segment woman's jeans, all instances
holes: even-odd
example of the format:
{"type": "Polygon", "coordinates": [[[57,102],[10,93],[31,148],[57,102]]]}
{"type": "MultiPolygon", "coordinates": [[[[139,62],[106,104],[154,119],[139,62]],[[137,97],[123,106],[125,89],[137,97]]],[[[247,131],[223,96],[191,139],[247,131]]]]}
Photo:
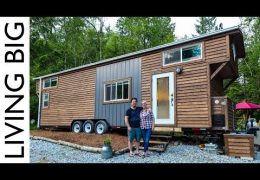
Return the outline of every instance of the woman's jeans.
{"type": "Polygon", "coordinates": [[[144,143],[144,152],[146,152],[148,150],[149,142],[151,136],[152,130],[151,128],[147,129],[140,129],[142,130],[142,134],[144,143]]]}

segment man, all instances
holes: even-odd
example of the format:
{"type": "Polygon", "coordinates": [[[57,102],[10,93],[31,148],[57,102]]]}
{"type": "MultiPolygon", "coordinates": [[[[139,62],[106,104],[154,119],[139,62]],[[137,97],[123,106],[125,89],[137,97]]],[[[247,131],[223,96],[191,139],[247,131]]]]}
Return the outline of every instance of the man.
{"type": "Polygon", "coordinates": [[[137,98],[132,98],[131,101],[131,107],[126,111],[125,120],[126,125],[128,130],[128,145],[130,152],[129,156],[130,155],[132,157],[136,154],[140,155],[139,149],[141,136],[140,121],[140,112],[141,112],[143,108],[141,107],[137,107],[137,98]],[[133,140],[136,139],[136,150],[133,154],[132,148],[133,150],[133,140]]]}

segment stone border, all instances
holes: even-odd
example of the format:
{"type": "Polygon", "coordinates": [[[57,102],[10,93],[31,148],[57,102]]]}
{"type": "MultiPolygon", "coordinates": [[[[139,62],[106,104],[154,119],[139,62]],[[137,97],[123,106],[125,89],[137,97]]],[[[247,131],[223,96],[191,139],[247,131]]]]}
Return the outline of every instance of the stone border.
{"type": "Polygon", "coordinates": [[[116,155],[119,155],[129,152],[129,148],[127,147],[122,149],[121,149],[113,153],[116,155]]]}
{"type": "Polygon", "coordinates": [[[38,140],[42,140],[53,143],[62,145],[71,147],[82,150],[90,152],[99,153],[101,153],[102,148],[99,148],[87,146],[83,146],[76,144],[60,140],[55,140],[48,138],[36,136],[30,136],[30,139],[38,140]]]}
{"type": "MultiPolygon", "coordinates": [[[[62,145],[67,146],[78,149],[90,152],[99,153],[101,153],[102,148],[99,148],[87,146],[83,146],[76,144],[60,140],[55,140],[48,138],[37,136],[30,136],[30,139],[38,140],[42,140],[53,143],[62,145]]],[[[119,155],[123,154],[127,152],[129,152],[129,151],[128,147],[121,149],[112,153],[114,153],[114,155],[119,155]]]]}

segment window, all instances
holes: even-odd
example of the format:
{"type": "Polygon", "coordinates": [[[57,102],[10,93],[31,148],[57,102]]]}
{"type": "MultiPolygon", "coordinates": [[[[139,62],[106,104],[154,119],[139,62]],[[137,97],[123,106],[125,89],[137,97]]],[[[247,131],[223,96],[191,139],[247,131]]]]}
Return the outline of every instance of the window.
{"type": "Polygon", "coordinates": [[[201,59],[202,57],[202,51],[201,44],[195,44],[197,45],[193,45],[181,48],[172,49],[164,52],[163,55],[163,63],[164,65],[173,64],[175,63],[184,62],[197,59],[201,59]]]}
{"type": "Polygon", "coordinates": [[[129,88],[130,80],[120,80],[116,81],[110,82],[105,83],[104,94],[105,99],[104,102],[119,101],[124,100],[128,100],[129,98],[129,88]]]}
{"type": "Polygon", "coordinates": [[[44,90],[45,88],[49,88],[57,86],[57,82],[58,78],[56,77],[52,78],[46,79],[43,81],[43,86],[44,90]]]}
{"type": "Polygon", "coordinates": [[[166,52],[164,57],[165,63],[166,64],[176,63],[181,61],[181,56],[180,49],[174,49],[166,52]]]}
{"type": "Polygon", "coordinates": [[[49,105],[49,93],[43,93],[43,107],[48,107],[49,105]]]}
{"type": "Polygon", "coordinates": [[[185,47],[187,48],[182,48],[182,61],[188,61],[193,59],[197,59],[201,58],[201,45],[193,45],[195,46],[185,47]]]}

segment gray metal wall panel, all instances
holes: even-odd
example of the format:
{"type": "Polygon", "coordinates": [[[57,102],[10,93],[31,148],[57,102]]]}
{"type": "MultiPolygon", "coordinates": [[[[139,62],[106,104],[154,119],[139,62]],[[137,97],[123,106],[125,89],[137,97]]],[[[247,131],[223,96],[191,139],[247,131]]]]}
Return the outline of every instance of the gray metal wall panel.
{"type": "Polygon", "coordinates": [[[103,103],[104,95],[104,82],[112,80],[122,79],[131,77],[131,92],[130,97],[137,97],[139,101],[137,102],[140,107],[141,93],[141,59],[133,59],[126,61],[120,62],[103,66],[97,68],[96,81],[96,91],[95,114],[95,118],[104,118],[109,122],[111,126],[125,126],[124,120],[125,112],[131,105],[128,103],[117,103],[105,104],[103,103]]]}

